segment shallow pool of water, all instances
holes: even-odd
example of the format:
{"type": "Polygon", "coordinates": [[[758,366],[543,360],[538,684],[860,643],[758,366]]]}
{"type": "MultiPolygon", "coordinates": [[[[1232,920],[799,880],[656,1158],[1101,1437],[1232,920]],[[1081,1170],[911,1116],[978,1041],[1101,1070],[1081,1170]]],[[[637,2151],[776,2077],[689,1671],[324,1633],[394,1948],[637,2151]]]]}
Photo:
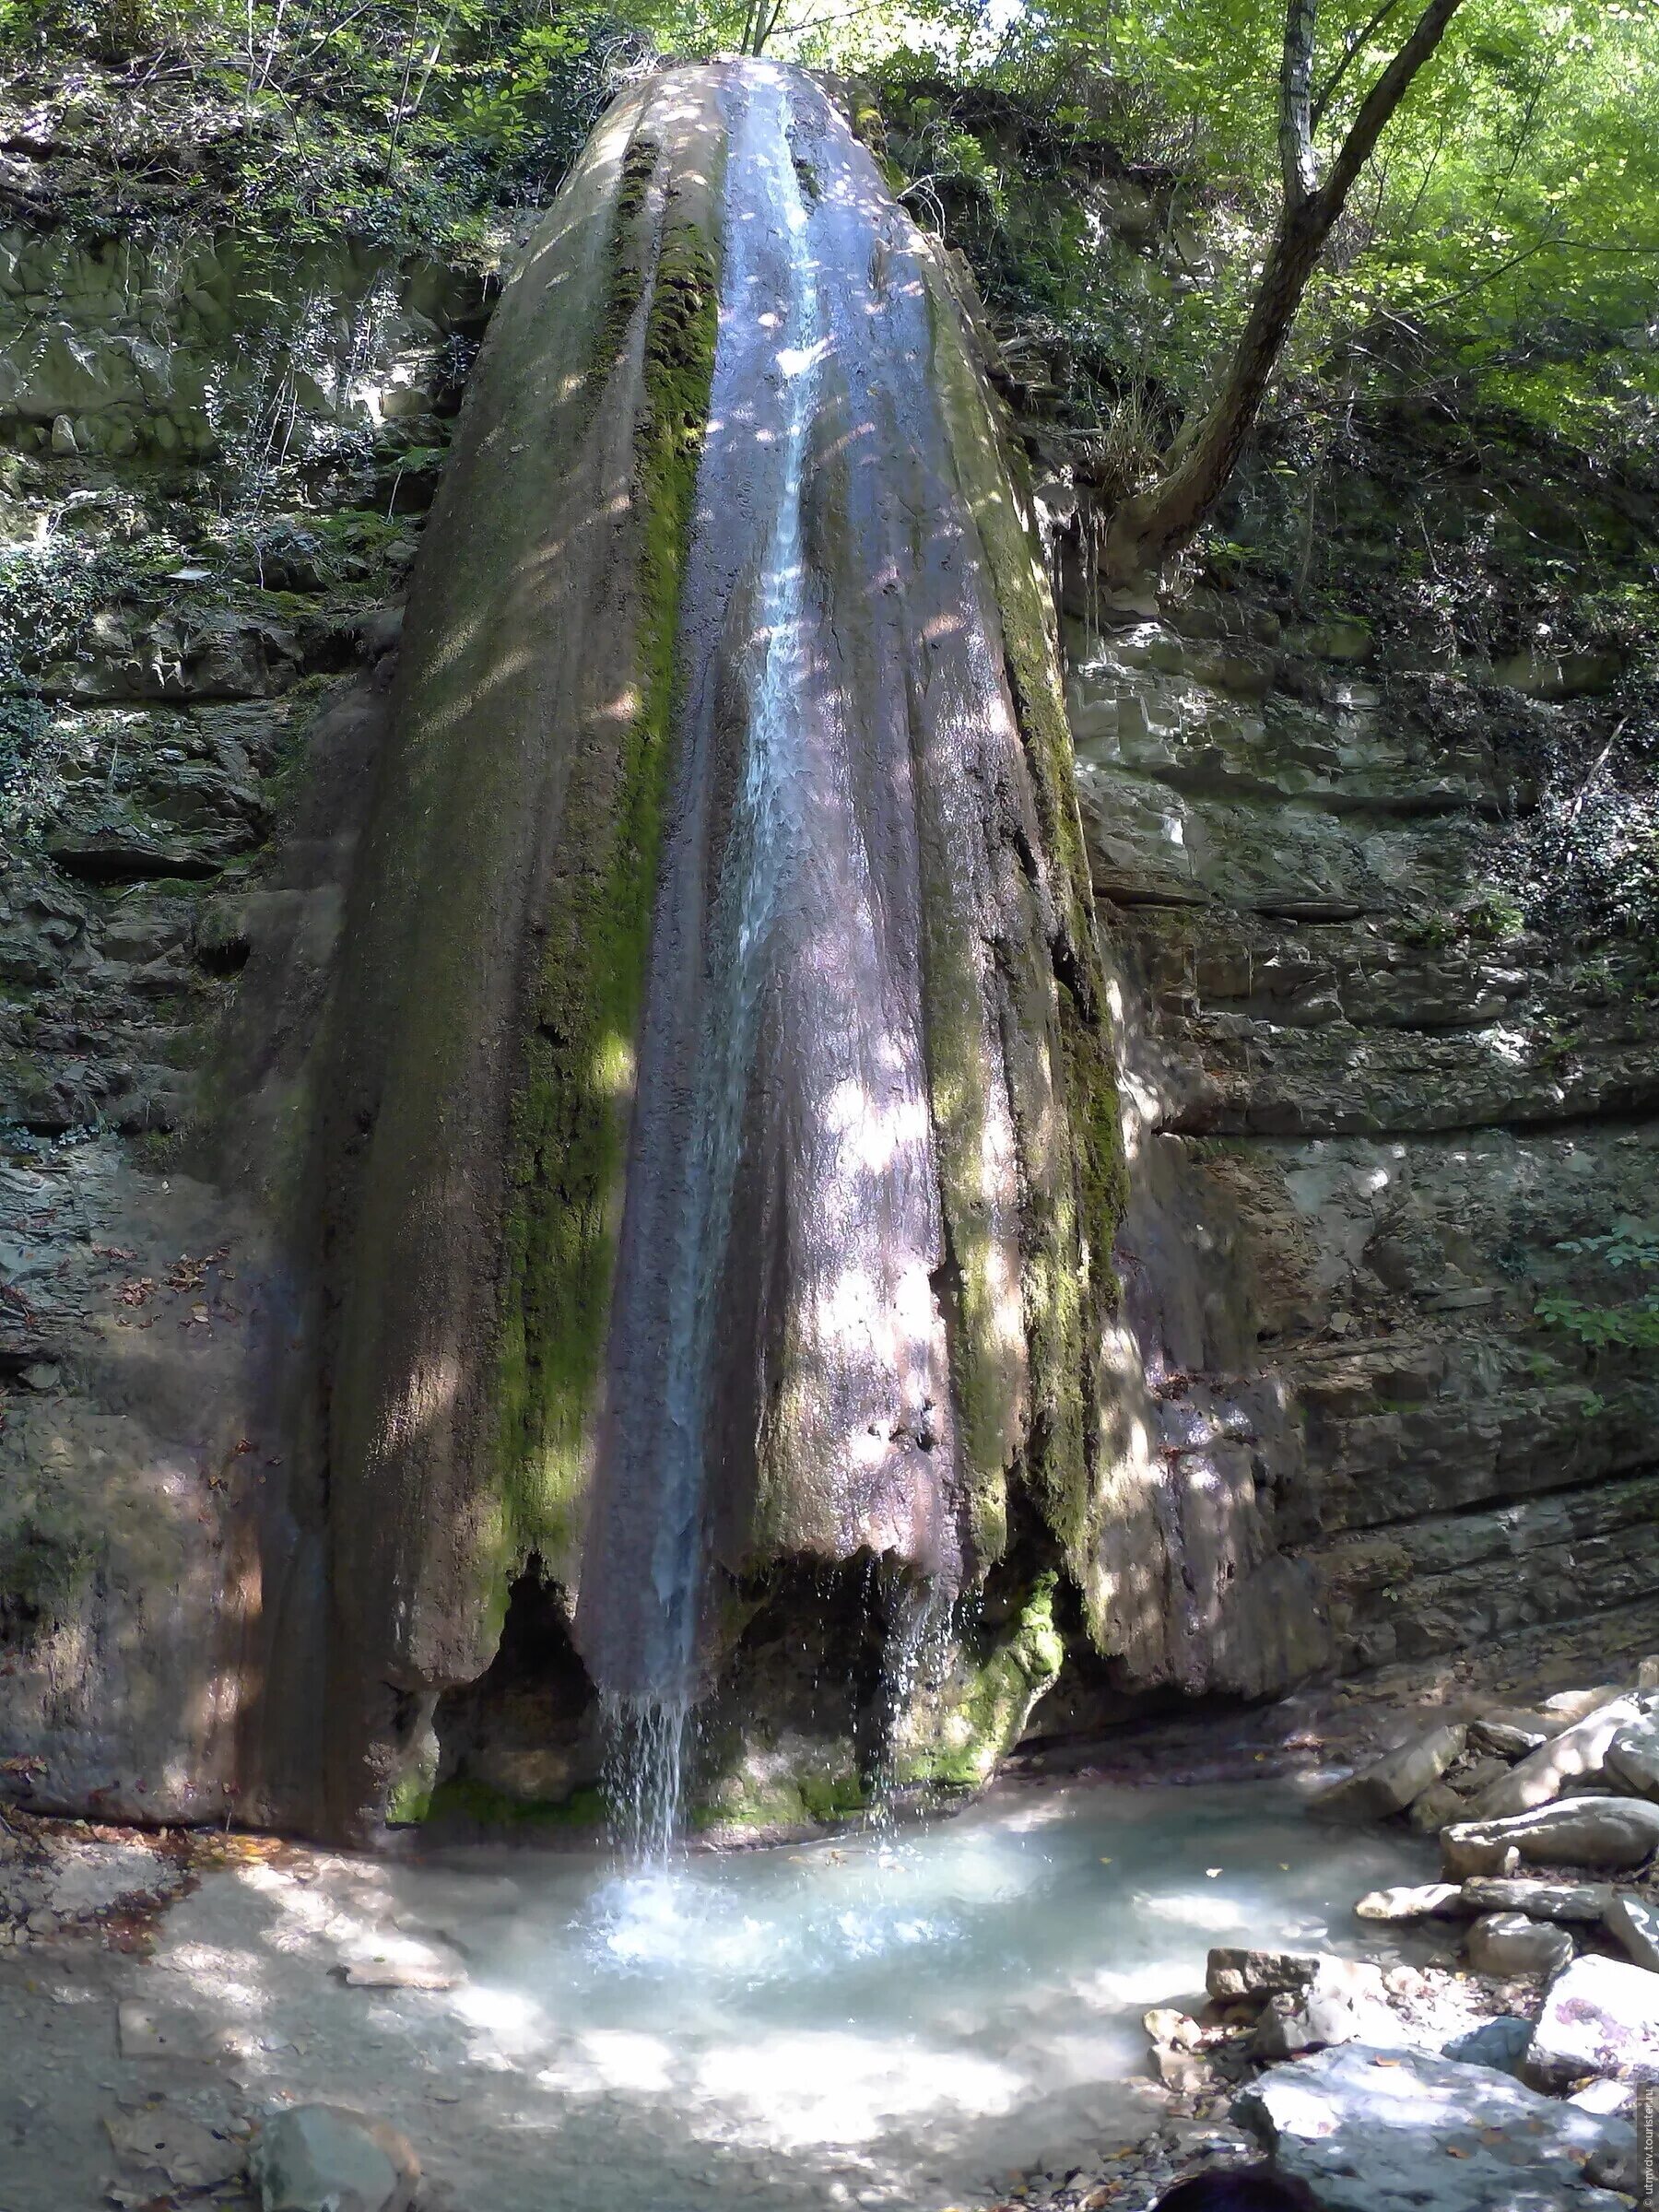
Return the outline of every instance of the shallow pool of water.
{"type": "Polygon", "coordinates": [[[875,2203],[926,2207],[985,2198],[1018,2168],[1065,2162],[1150,2125],[1141,2012],[1198,1995],[1211,1943],[1345,1944],[1357,1934],[1350,1905],[1364,1888],[1424,1873],[1429,1853],[1409,1836],[1317,1827],[1286,1786],[1012,1789],[959,1818],[900,1835],[687,1860],[664,1872],[623,1873],[597,1855],[475,1852],[416,1865],[330,1857],[215,1876],[166,1919],[156,1964],[133,1970],[146,2000],[183,2007],[253,2096],[332,2097],[384,2114],[411,2136],[444,2202],[480,2212],[705,2212],[875,2203]],[[465,1978],[445,1990],[349,1988],[340,1971],[348,1962],[456,1960],[465,1978]]]}

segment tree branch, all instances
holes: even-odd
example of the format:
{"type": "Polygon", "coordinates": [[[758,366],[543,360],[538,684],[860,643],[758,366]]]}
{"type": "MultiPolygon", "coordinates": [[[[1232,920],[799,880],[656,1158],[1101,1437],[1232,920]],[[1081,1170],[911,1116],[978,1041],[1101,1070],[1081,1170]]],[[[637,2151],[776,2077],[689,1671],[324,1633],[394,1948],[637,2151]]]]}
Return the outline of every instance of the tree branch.
{"type": "Polygon", "coordinates": [[[1311,122],[1313,129],[1317,129],[1352,65],[1399,4],[1399,0],[1382,0],[1381,4],[1362,29],[1346,41],[1343,55],[1312,102],[1311,122]]]}
{"type": "Polygon", "coordinates": [[[1334,223],[1358,174],[1369,158],[1416,75],[1433,54],[1463,0],[1431,0],[1415,28],[1371,88],[1335,159],[1321,194],[1332,204],[1330,220],[1334,223]]]}
{"type": "Polygon", "coordinates": [[[1318,0],[1288,0],[1280,76],[1279,149],[1286,211],[1293,213],[1316,191],[1318,180],[1312,134],[1312,82],[1318,0]]]}
{"type": "Polygon", "coordinates": [[[1165,459],[1163,475],[1154,486],[1123,502],[1112,518],[1102,547],[1104,572],[1119,582],[1139,582],[1191,540],[1231,477],[1314,269],[1357,179],[1416,75],[1435,51],[1462,0],[1430,0],[1413,29],[1367,94],[1323,184],[1317,182],[1311,135],[1310,92],[1317,0],[1287,0],[1282,65],[1279,142],[1286,200],[1243,330],[1206,407],[1185,423],[1165,459]]]}

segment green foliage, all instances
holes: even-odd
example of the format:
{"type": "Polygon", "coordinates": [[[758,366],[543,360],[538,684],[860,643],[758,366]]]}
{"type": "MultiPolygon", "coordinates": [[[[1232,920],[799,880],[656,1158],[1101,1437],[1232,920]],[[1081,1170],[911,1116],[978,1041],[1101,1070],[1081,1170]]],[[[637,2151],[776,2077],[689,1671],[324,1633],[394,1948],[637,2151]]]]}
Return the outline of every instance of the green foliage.
{"type": "Polygon", "coordinates": [[[592,0],[0,0],[0,68],[65,159],[42,164],[36,208],[94,231],[177,236],[230,222],[246,243],[292,248],[348,235],[394,252],[456,252],[482,242],[491,209],[546,199],[569,166],[639,38],[592,0]],[[98,65],[65,68],[76,53],[98,65]]]}
{"type": "MultiPolygon", "coordinates": [[[[1592,1303],[1560,1293],[1548,1293],[1535,1301],[1535,1315],[1547,1328],[1561,1332],[1590,1350],[1659,1350],[1659,1287],[1658,1283],[1642,1290],[1633,1299],[1616,1303],[1592,1303]]],[[[1572,1255],[1591,1258],[1613,1272],[1634,1270],[1648,1276],[1659,1272],[1659,1230],[1641,1224],[1625,1223],[1605,1233],[1561,1241],[1556,1249],[1572,1255]]]]}
{"type": "Polygon", "coordinates": [[[47,665],[75,654],[92,619],[133,572],[134,558],[129,549],[92,544],[81,537],[56,532],[40,541],[0,546],[0,830],[16,834],[31,821],[42,798],[56,787],[58,744],[53,715],[41,691],[40,677],[47,665]]]}

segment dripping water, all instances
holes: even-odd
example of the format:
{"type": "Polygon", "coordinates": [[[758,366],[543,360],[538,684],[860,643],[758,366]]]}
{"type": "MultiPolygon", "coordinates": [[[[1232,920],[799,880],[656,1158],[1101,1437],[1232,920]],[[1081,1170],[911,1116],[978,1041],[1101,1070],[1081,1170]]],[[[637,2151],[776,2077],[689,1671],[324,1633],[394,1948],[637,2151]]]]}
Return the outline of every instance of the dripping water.
{"type": "Polygon", "coordinates": [[[953,1586],[939,1577],[919,1581],[901,1574],[888,1593],[884,1627],[875,1760],[865,1781],[874,1827],[889,1837],[895,1826],[895,1806],[900,1782],[900,1755],[908,1738],[919,1696],[938,1688],[948,1671],[956,1599],[953,1586]]]}

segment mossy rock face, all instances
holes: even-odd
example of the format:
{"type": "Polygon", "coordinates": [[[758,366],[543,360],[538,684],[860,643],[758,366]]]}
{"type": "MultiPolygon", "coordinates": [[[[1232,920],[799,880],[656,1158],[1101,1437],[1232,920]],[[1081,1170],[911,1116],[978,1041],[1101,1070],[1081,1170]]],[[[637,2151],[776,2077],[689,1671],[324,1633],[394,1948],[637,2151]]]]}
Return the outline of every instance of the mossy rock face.
{"type": "MultiPolygon", "coordinates": [[[[479,361],[414,579],[387,745],[347,912],[301,1206],[324,1384],[302,1417],[299,1476],[327,1553],[327,1667],[294,1689],[326,1708],[325,1826],[350,1830],[425,1804],[398,1741],[399,1712],[484,1671],[526,1560],[573,1594],[575,1643],[602,1690],[647,1694],[668,1631],[659,1530],[684,1524],[692,1647],[719,1648],[722,1592],[779,1561],[888,1558],[912,1575],[969,1586],[998,1559],[1020,1494],[1079,1581],[1094,1537],[1099,1334],[1116,1293],[1108,1258],[1122,1191],[1112,1061],[1046,582],[994,403],[945,264],[891,200],[871,155],[803,73],[726,63],[653,76],[613,108],[508,287],[479,361]],[[672,1473],[682,1434],[699,1474],[688,1508],[672,1473]]],[[[1000,1703],[974,1738],[1006,1735],[1000,1703]]]]}
{"type": "Polygon", "coordinates": [[[1057,1577],[1049,1572],[1039,1577],[1004,1633],[977,1662],[968,1653],[931,1710],[918,1715],[896,1762],[897,1778],[905,1784],[930,1783],[955,1791],[982,1788],[1022,1735],[1040,1700],[1057,1681],[1065,1660],[1065,1643],[1053,1617],[1057,1577]]]}
{"type": "Polygon", "coordinates": [[[464,1776],[436,1783],[421,1806],[410,1817],[438,1828],[452,1827],[467,1831],[521,1839],[566,1836],[572,1838],[604,1833],[607,1817],[606,1802],[598,1789],[584,1789],[563,1800],[545,1802],[519,1800],[464,1776]]]}

